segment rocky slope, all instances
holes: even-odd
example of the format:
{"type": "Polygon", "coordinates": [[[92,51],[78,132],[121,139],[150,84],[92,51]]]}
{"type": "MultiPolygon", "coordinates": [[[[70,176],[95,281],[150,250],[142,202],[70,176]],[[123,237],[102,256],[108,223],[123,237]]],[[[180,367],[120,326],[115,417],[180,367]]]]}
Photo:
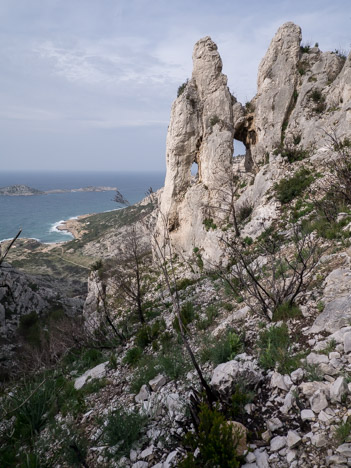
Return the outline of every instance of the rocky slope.
{"type": "Polygon", "coordinates": [[[80,220],[83,236],[63,247],[63,254],[101,258],[92,267],[83,315],[85,322],[79,341],[69,347],[54,368],[41,370],[28,388],[18,383],[1,397],[5,415],[1,428],[4,434],[1,440],[0,454],[9,466],[19,466],[26,456],[38,464],[61,466],[156,468],[183,467],[342,467],[351,466],[351,299],[350,295],[351,261],[351,193],[350,60],[337,53],[321,52],[318,47],[301,46],[301,28],[288,22],[279,29],[259,67],[257,96],[243,107],[229,92],[217,46],[208,36],[198,41],[194,46],[192,78],[180,88],[173,106],[167,141],[167,174],[163,192],[139,206],[121,211],[116,217],[106,214],[80,220]],[[21,426],[22,408],[32,408],[38,393],[45,403],[40,419],[21,426]],[[243,141],[247,149],[245,159],[233,159],[233,138],[243,141]],[[189,345],[202,372],[203,384],[189,354],[189,345]],[[196,179],[189,172],[194,161],[199,167],[196,179]]]}

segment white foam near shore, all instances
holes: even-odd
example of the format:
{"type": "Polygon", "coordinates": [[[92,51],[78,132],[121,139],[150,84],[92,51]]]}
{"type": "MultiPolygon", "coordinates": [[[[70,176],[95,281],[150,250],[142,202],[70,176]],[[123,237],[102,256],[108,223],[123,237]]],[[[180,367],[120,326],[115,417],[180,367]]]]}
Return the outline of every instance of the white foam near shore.
{"type": "Polygon", "coordinates": [[[65,223],[65,221],[64,220],[60,220],[52,225],[50,228],[49,232],[53,232],[58,233],[64,235],[68,235],[73,238],[75,237],[67,230],[63,229],[59,229],[57,228],[65,223]]]}
{"type": "Polygon", "coordinates": [[[62,231],[58,229],[58,226],[62,225],[65,221],[63,220],[61,220],[55,223],[50,227],[49,232],[53,232],[62,233],[62,231]]]}
{"type": "MultiPolygon", "coordinates": [[[[41,242],[40,239],[33,237],[26,237],[24,238],[19,238],[21,239],[25,239],[34,240],[40,242],[41,242]]],[[[13,239],[13,237],[10,238],[0,239],[0,243],[8,241],[12,241],[13,239]]]]}

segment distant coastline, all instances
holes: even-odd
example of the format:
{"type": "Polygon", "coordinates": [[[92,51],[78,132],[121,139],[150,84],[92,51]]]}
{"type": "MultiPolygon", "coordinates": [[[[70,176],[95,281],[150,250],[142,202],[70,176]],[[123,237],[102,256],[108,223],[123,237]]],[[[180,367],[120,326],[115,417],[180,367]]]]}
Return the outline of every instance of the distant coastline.
{"type": "Polygon", "coordinates": [[[76,216],[78,217],[71,218],[67,220],[63,220],[58,223],[55,228],[58,231],[67,232],[71,234],[72,235],[74,239],[80,239],[86,231],[86,230],[82,229],[82,225],[79,222],[79,220],[84,219],[93,215],[95,213],[89,213],[91,214],[87,214],[76,216]]]}
{"type": "Polygon", "coordinates": [[[13,186],[0,187],[0,195],[5,196],[32,196],[37,195],[56,194],[63,193],[86,192],[99,192],[116,191],[117,189],[116,187],[102,186],[91,186],[79,188],[69,189],[54,189],[43,191],[30,187],[26,185],[11,185],[13,186]]]}

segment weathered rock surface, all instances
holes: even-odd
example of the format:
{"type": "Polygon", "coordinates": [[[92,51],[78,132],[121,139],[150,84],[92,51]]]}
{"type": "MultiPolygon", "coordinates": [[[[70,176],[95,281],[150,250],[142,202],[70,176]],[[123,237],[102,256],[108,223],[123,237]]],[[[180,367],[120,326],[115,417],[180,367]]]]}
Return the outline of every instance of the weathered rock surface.
{"type": "Polygon", "coordinates": [[[232,168],[233,142],[234,133],[232,104],[236,101],[231,95],[227,86],[227,78],[222,73],[222,62],[215,43],[208,36],[195,43],[193,55],[193,73],[183,92],[173,103],[168,133],[166,154],[167,170],[164,190],[161,198],[160,213],[157,224],[157,230],[161,238],[166,225],[176,249],[189,255],[195,246],[203,248],[208,256],[213,257],[218,251],[218,240],[212,231],[206,231],[203,222],[207,217],[213,219],[214,223],[222,218],[220,211],[210,208],[219,204],[221,197],[219,191],[228,185],[232,168]],[[198,166],[198,176],[196,181],[192,181],[191,168],[194,161],[198,166]]]}
{"type": "Polygon", "coordinates": [[[74,385],[75,389],[78,390],[84,386],[89,380],[102,378],[106,373],[106,367],[108,363],[108,361],[105,362],[100,364],[91,369],[87,370],[84,374],[76,379],[74,385]]]}
{"type": "Polygon", "coordinates": [[[325,305],[323,312],[318,316],[313,325],[311,332],[315,333],[325,330],[331,333],[335,332],[339,330],[350,323],[351,317],[351,270],[343,268],[339,268],[331,272],[326,279],[323,298],[325,305]]]}
{"type": "Polygon", "coordinates": [[[257,94],[253,102],[255,107],[254,118],[254,124],[257,141],[251,146],[251,154],[253,159],[256,164],[261,160],[265,153],[270,151],[279,144],[281,137],[281,131],[283,124],[287,120],[294,98],[294,93],[298,79],[298,75],[297,71],[300,54],[301,29],[293,23],[289,22],[281,26],[272,40],[267,52],[259,67],[257,84],[258,84],[257,94]]]}
{"type": "Polygon", "coordinates": [[[211,385],[224,393],[229,392],[238,380],[239,381],[244,378],[247,383],[254,384],[258,383],[262,378],[262,373],[256,364],[251,361],[238,362],[237,360],[234,360],[218,365],[214,370],[211,381],[211,385]]]}

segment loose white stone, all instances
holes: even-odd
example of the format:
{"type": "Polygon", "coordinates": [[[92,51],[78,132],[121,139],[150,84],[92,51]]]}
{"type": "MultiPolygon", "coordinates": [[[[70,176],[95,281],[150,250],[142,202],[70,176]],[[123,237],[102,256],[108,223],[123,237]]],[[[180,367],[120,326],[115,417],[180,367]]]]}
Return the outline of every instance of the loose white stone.
{"type": "Polygon", "coordinates": [[[268,457],[268,455],[266,451],[261,449],[258,449],[254,451],[255,457],[256,455],[256,462],[258,467],[261,468],[269,468],[268,457]]]}
{"type": "Polygon", "coordinates": [[[262,438],[265,442],[269,442],[272,436],[271,432],[268,428],[268,430],[262,433],[261,436],[262,438]]]}
{"type": "Polygon", "coordinates": [[[290,377],[291,377],[292,382],[296,383],[295,384],[299,382],[303,379],[304,373],[303,369],[299,368],[297,369],[291,373],[290,377]]]}
{"type": "Polygon", "coordinates": [[[337,448],[337,452],[338,452],[343,456],[347,457],[351,457],[351,443],[346,443],[341,445],[337,448]]]}
{"type": "Polygon", "coordinates": [[[167,381],[166,377],[161,374],[159,374],[153,379],[149,381],[149,384],[152,390],[155,392],[158,390],[167,383],[167,381]]]}
{"type": "Polygon", "coordinates": [[[285,397],[283,405],[280,408],[281,413],[286,414],[288,414],[289,411],[292,407],[295,400],[295,398],[291,392],[289,392],[285,397]]]}
{"type": "Polygon", "coordinates": [[[306,359],[307,360],[307,364],[312,365],[316,365],[324,363],[327,364],[329,360],[327,355],[314,353],[313,352],[309,354],[306,359]]]}
{"type": "Polygon", "coordinates": [[[135,463],[132,466],[132,468],[148,468],[149,464],[147,462],[141,461],[139,461],[135,463]]]}
{"type": "Polygon", "coordinates": [[[317,447],[322,447],[328,444],[328,440],[325,434],[314,434],[311,439],[312,444],[317,447]]]}
{"type": "Polygon", "coordinates": [[[273,418],[267,421],[267,426],[269,430],[273,432],[278,429],[282,427],[283,425],[279,418],[273,418]]]}
{"type": "Polygon", "coordinates": [[[135,462],[137,459],[138,452],[132,449],[130,452],[130,453],[129,457],[132,462],[135,462]]]}
{"type": "Polygon", "coordinates": [[[87,371],[81,376],[75,380],[74,387],[77,390],[81,389],[89,379],[97,379],[101,378],[106,375],[106,367],[109,361],[105,361],[107,362],[102,363],[87,371]]]}
{"type": "Polygon", "coordinates": [[[313,411],[308,409],[305,409],[301,411],[301,418],[303,421],[306,420],[313,420],[315,417],[315,415],[313,411]]]}
{"type": "Polygon", "coordinates": [[[285,447],[287,442],[285,437],[281,436],[277,436],[273,438],[270,443],[270,449],[273,453],[274,452],[281,450],[284,446],[285,447]]]}
{"type": "Polygon", "coordinates": [[[246,460],[247,463],[254,463],[256,461],[256,457],[253,452],[249,452],[246,456],[245,460],[246,460]]]}
{"type": "Polygon", "coordinates": [[[163,464],[164,468],[171,468],[169,467],[173,466],[173,462],[177,456],[177,450],[170,452],[167,457],[165,462],[163,464]]]}
{"type": "Polygon", "coordinates": [[[350,331],[346,333],[345,332],[344,339],[344,352],[347,354],[351,352],[351,331],[350,331]]]}
{"type": "Polygon", "coordinates": [[[289,375],[284,375],[284,382],[288,389],[290,389],[292,387],[293,383],[289,375]]]}
{"type": "Polygon", "coordinates": [[[323,422],[328,423],[329,423],[332,418],[332,416],[328,415],[325,411],[321,411],[318,416],[318,419],[323,422]]]}
{"type": "Polygon", "coordinates": [[[323,382],[314,381],[312,382],[304,382],[299,385],[299,388],[305,397],[309,398],[319,389],[320,389],[324,390],[327,396],[329,395],[329,386],[328,384],[323,382]]]}
{"type": "Polygon", "coordinates": [[[298,433],[297,432],[293,430],[289,430],[287,436],[287,444],[289,448],[293,448],[294,447],[302,440],[298,433]]]}
{"type": "Polygon", "coordinates": [[[282,390],[287,392],[288,390],[288,388],[284,380],[284,376],[277,372],[274,372],[272,376],[270,384],[272,388],[278,388],[282,390]]]}
{"type": "Polygon", "coordinates": [[[332,402],[341,402],[343,396],[347,394],[348,392],[348,388],[346,380],[344,377],[340,376],[331,384],[329,388],[330,394],[330,398],[332,402]]]}
{"type": "Polygon", "coordinates": [[[154,445],[151,445],[141,452],[140,457],[141,458],[143,459],[148,458],[153,454],[155,448],[154,445]]]}
{"type": "Polygon", "coordinates": [[[147,385],[143,385],[140,390],[138,394],[138,395],[135,396],[135,401],[137,402],[141,402],[149,399],[150,393],[149,389],[147,385]]]}
{"type": "Polygon", "coordinates": [[[287,461],[289,464],[295,460],[296,458],[296,451],[290,450],[289,450],[286,456],[287,461]]]}
{"type": "Polygon", "coordinates": [[[319,389],[314,393],[310,399],[311,408],[315,413],[319,413],[323,410],[328,406],[328,404],[324,391],[319,389]]]}

